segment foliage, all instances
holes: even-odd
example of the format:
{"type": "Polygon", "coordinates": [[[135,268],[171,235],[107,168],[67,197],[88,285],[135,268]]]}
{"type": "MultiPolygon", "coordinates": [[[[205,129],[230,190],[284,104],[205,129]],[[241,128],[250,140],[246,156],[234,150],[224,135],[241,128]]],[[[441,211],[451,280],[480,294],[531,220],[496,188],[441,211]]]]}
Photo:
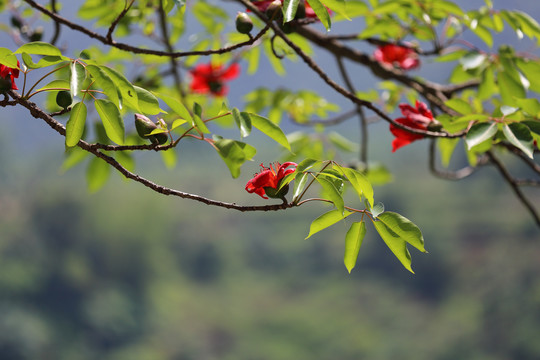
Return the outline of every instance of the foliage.
{"type": "Polygon", "coordinates": [[[29,115],[43,120],[64,137],[70,167],[83,157],[77,147],[94,156],[87,170],[89,188],[96,191],[108,180],[110,168],[156,192],[239,211],[281,211],[315,202],[332,205],[311,223],[307,238],[341,221],[354,219],[346,235],[344,261],[349,273],[354,266],[369,221],[391,251],[406,269],[413,272],[408,244],[425,253],[423,233],[409,219],[375,202],[367,153],[368,131],[367,111],[389,124],[401,147],[425,138],[440,145],[443,165],[448,165],[458,139],[464,139],[469,164],[457,172],[437,170],[434,145],[430,147],[431,167],[434,175],[455,179],[470,175],[481,165],[492,163],[539,225],[537,209],[520,188],[525,185],[539,186],[540,181],[516,178],[498,156],[501,151],[511,153],[538,177],[540,172],[534,157],[540,147],[540,103],[534,97],[540,90],[540,62],[530,54],[517,53],[509,44],[492,51],[495,36],[509,26],[518,36],[540,41],[540,25],[529,15],[519,11],[496,10],[489,0],[480,10],[464,11],[451,1],[376,0],[364,1],[346,0],[237,1],[230,3],[167,1],[136,1],[86,0],[79,9],[78,16],[102,28],[98,33],[58,15],[59,3],[46,8],[32,0],[12,3],[11,26],[25,41],[15,49],[0,48],[5,98],[0,105],[26,107],[29,115]],[[189,139],[203,142],[220,156],[233,178],[238,178],[246,162],[256,159],[257,144],[248,143],[253,127],[276,142],[297,165],[295,170],[272,185],[282,203],[256,206],[229,203],[162,186],[134,172],[134,152],[153,150],[162,153],[166,164],[173,167],[179,146],[189,139]],[[244,109],[229,104],[226,97],[230,84],[241,73],[239,63],[247,63],[249,72],[257,75],[262,52],[278,75],[286,75],[288,61],[301,61],[311,72],[352,105],[352,111],[328,120],[328,113],[339,108],[311,89],[292,90],[261,87],[247,94],[244,109]],[[353,116],[359,118],[361,137],[358,164],[346,165],[337,160],[336,150],[355,151],[355,147],[341,135],[326,129],[353,116]],[[363,67],[380,79],[389,103],[376,93],[359,94],[344,59],[363,67]],[[448,84],[439,84],[408,74],[429,58],[454,66],[448,84]],[[100,46],[85,49],[57,47],[61,29],[86,36],[100,46]],[[340,80],[336,80],[313,60],[313,44],[334,55],[340,80]],[[47,41],[24,20],[32,14],[41,14],[56,26],[51,40],[47,41]],[[321,136],[310,137],[306,134],[286,135],[280,118],[286,113],[295,123],[315,127],[321,136]],[[328,35],[316,30],[320,22],[326,31],[344,20],[366,25],[354,35],[328,35]],[[377,46],[374,55],[363,53],[350,44],[354,40],[377,46]],[[389,108],[400,102],[404,93],[408,100],[400,105],[404,118],[394,119],[389,108]],[[159,38],[164,50],[141,45],[144,38],[159,38]],[[29,101],[43,92],[51,95],[56,104],[43,100],[40,106],[29,101]],[[125,119],[145,119],[147,131],[136,130],[125,119]],[[476,47],[462,39],[468,31],[477,36],[482,45],[476,47]],[[200,33],[187,28],[188,19],[197,19],[200,33]],[[240,16],[247,27],[237,23],[233,11],[250,12],[240,16]],[[176,51],[192,38],[196,39],[189,50],[176,51]],[[89,116],[99,118],[92,132],[89,116]],[[291,200],[284,195],[293,182],[291,200]],[[316,197],[306,196],[316,187],[316,197]],[[416,109],[406,104],[415,99],[416,109]],[[128,76],[132,67],[137,76],[128,76]],[[353,191],[353,200],[344,195],[353,191]]]}

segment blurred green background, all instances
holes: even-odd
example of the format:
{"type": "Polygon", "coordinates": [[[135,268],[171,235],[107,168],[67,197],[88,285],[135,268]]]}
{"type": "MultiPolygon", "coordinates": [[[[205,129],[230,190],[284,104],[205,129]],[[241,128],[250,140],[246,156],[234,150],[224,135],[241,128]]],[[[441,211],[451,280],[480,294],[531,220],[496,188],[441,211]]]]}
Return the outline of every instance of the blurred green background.
{"type": "MultiPolygon", "coordinates": [[[[412,250],[414,275],[405,271],[372,229],[368,230],[356,267],[349,276],[342,262],[346,225],[340,224],[305,241],[310,220],[326,209],[316,204],[278,213],[240,213],[162,196],[114,175],[102,191],[90,195],[86,190],[84,166],[60,175],[62,144],[51,145],[43,151],[10,156],[18,146],[4,133],[0,142],[0,234],[0,359],[112,359],[116,360],[205,359],[534,359],[540,358],[540,262],[539,230],[490,168],[468,180],[456,184],[434,179],[427,173],[422,142],[388,159],[399,180],[376,190],[376,199],[385,203],[388,209],[404,213],[423,229],[429,255],[412,250]]],[[[195,143],[180,149],[180,163],[176,171],[164,171],[157,153],[145,154],[139,161],[143,175],[153,175],[159,182],[211,197],[243,203],[260,202],[242,189],[255,164],[247,164],[240,180],[214,178],[226,170],[217,155],[201,151],[195,143]]],[[[386,148],[391,138],[381,133],[379,138],[386,148]]]]}
{"type": "MultiPolygon", "coordinates": [[[[360,359],[381,360],[400,359],[475,360],[540,359],[540,231],[494,169],[486,168],[466,180],[454,183],[435,179],[428,173],[426,156],[427,140],[390,153],[391,136],[385,123],[372,126],[370,157],[386,164],[396,179],[391,184],[375,188],[375,199],[412,220],[422,229],[429,255],[411,250],[415,276],[406,271],[369,226],[356,267],[349,276],[343,264],[344,237],[348,224],[338,224],[304,241],[311,221],[327,209],[315,203],[280,213],[241,213],[159,195],[113,173],[108,184],[98,193],[87,192],[84,165],[62,173],[63,139],[23,111],[2,108],[0,139],[0,360],[99,359],[110,360],[221,359],[360,359]]],[[[258,163],[273,161],[281,154],[263,145],[255,162],[245,164],[240,179],[233,180],[218,156],[205,145],[183,142],[178,151],[179,162],[175,170],[165,170],[158,153],[138,154],[137,171],[159,183],[215,199],[246,204],[267,203],[244,190],[245,183],[258,168],[258,163]]],[[[254,82],[252,77],[243,77],[230,89],[232,106],[241,106],[245,86],[254,82]]],[[[440,65],[426,62],[422,70],[429,79],[444,80],[440,65]]],[[[335,99],[317,79],[303,78],[303,83],[290,84],[315,89],[335,99]]],[[[286,83],[288,79],[262,73],[268,87],[286,83]]],[[[352,123],[337,130],[357,140],[357,130],[352,123]]],[[[517,6],[528,7],[538,9],[539,2],[516,1],[517,6]]],[[[458,152],[452,166],[463,164],[463,155],[458,152]]],[[[533,203],[540,204],[539,193],[530,193],[533,203]]],[[[483,0],[469,3],[468,8],[483,5],[483,0]]],[[[5,46],[15,48],[4,33],[5,46]]],[[[316,59],[331,68],[323,56],[316,59]]],[[[497,7],[505,7],[504,2],[495,1],[497,7]]]]}

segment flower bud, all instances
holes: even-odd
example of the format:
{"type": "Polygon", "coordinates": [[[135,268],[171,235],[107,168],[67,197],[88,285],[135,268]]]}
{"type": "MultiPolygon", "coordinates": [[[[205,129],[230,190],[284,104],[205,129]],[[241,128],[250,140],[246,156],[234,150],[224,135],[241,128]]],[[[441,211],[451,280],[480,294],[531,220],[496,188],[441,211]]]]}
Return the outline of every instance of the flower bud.
{"type": "Polygon", "coordinates": [[[249,16],[246,13],[242,12],[238,12],[238,14],[235,21],[236,23],[236,28],[239,33],[244,34],[249,34],[253,28],[253,23],[249,16]]]}
{"type": "Polygon", "coordinates": [[[59,91],[56,97],[56,101],[57,105],[64,109],[68,108],[72,103],[73,101],[71,94],[69,91],[59,91]]]}
{"type": "Polygon", "coordinates": [[[167,133],[160,133],[152,135],[148,135],[153,131],[159,127],[147,117],[141,114],[135,114],[135,125],[137,132],[139,136],[145,139],[149,139],[153,144],[163,144],[167,142],[168,138],[167,133]]]}
{"type": "Polygon", "coordinates": [[[280,0],[276,0],[271,3],[268,6],[265,12],[266,16],[271,19],[278,21],[282,21],[282,4],[280,0]]]}

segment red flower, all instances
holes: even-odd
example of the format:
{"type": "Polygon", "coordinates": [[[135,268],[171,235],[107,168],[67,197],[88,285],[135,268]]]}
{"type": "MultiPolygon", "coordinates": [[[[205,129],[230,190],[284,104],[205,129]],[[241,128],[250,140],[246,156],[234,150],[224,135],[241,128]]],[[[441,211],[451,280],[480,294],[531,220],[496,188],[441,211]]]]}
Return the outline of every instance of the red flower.
{"type": "MultiPolygon", "coordinates": [[[[252,1],[253,5],[257,7],[260,11],[264,13],[268,7],[274,0],[262,0],[258,1],[252,1]]],[[[317,18],[317,17],[314,11],[307,1],[304,1],[305,7],[305,17],[310,18],[317,18]]],[[[282,4],[283,4],[283,0],[280,0],[282,4]]]]}
{"type": "Polygon", "coordinates": [[[294,172],[297,164],[292,162],[286,162],[281,165],[277,162],[270,165],[270,168],[265,168],[263,164],[259,165],[264,169],[259,173],[255,174],[254,178],[248,181],[245,188],[249,193],[255,193],[265,199],[268,199],[267,195],[274,198],[280,198],[284,196],[287,191],[281,191],[277,193],[271,189],[278,190],[281,180],[287,175],[294,172]],[[287,168],[292,166],[294,168],[287,169],[287,168]]]}
{"type": "Polygon", "coordinates": [[[223,69],[221,65],[217,65],[211,63],[207,64],[200,64],[188,72],[192,75],[192,80],[190,86],[191,91],[204,94],[210,93],[216,96],[222,96],[227,95],[228,87],[223,84],[227,80],[231,80],[237,77],[240,71],[240,66],[236,63],[232,63],[227,69],[223,69]]]}
{"type": "MultiPolygon", "coordinates": [[[[415,129],[427,130],[429,124],[434,121],[433,115],[424,103],[416,100],[416,108],[413,107],[407,104],[400,104],[399,106],[404,117],[396,119],[396,122],[415,129]]],[[[394,152],[400,148],[424,137],[422,134],[415,134],[391,124],[390,125],[390,130],[395,137],[392,143],[393,148],[392,152],[394,152]]]]}
{"type": "Polygon", "coordinates": [[[420,65],[420,61],[416,52],[410,48],[402,46],[390,44],[378,47],[375,51],[374,54],[375,59],[380,63],[384,65],[392,67],[395,66],[399,67],[404,70],[408,70],[416,68],[420,65]]]}
{"type": "MultiPolygon", "coordinates": [[[[5,65],[0,64],[0,76],[4,81],[9,83],[9,87],[13,90],[18,90],[18,88],[15,83],[14,79],[19,77],[19,69],[17,68],[12,68],[8,67],[5,65]]],[[[21,66],[20,65],[18,60],[17,63],[17,67],[21,66]]]]}

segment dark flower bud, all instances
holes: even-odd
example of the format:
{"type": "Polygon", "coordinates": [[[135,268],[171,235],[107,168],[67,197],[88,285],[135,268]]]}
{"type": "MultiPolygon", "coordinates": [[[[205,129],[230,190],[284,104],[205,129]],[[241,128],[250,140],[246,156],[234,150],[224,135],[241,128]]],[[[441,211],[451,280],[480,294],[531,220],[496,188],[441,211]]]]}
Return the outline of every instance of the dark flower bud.
{"type": "Polygon", "coordinates": [[[139,136],[145,139],[149,139],[154,144],[163,144],[167,142],[168,138],[167,133],[160,133],[152,135],[148,135],[153,131],[159,127],[147,117],[141,114],[135,114],[135,125],[137,132],[139,136]]]}
{"type": "Polygon", "coordinates": [[[73,101],[71,94],[69,91],[59,91],[56,97],[56,101],[57,105],[64,109],[68,108],[72,103],[73,101]]]}
{"type": "Polygon", "coordinates": [[[11,24],[14,28],[20,29],[22,26],[23,25],[21,21],[18,17],[14,16],[11,16],[10,20],[11,24]]]}
{"type": "Polygon", "coordinates": [[[271,19],[278,21],[282,21],[282,4],[280,0],[276,0],[271,3],[268,6],[265,12],[266,16],[271,19]]]}
{"type": "Polygon", "coordinates": [[[235,21],[236,23],[236,28],[239,33],[245,34],[249,34],[253,28],[253,23],[249,16],[246,13],[242,12],[238,12],[238,14],[235,21]]]}

